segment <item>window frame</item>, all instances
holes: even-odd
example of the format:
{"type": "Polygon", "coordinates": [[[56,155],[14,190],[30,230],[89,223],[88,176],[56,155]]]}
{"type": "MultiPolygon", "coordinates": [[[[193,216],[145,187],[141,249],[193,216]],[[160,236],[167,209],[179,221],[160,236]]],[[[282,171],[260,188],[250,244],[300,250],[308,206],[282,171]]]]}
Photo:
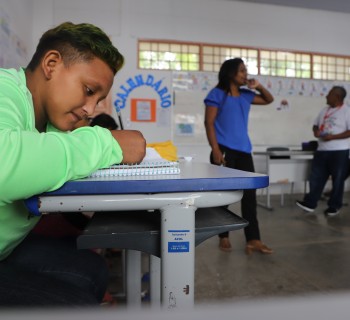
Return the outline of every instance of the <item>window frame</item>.
{"type": "MultiPolygon", "coordinates": [[[[226,59],[221,61],[216,57],[221,57],[225,54],[221,54],[224,50],[233,52],[236,51],[241,53],[239,56],[248,64],[255,59],[257,60],[255,65],[248,66],[248,72],[253,75],[271,76],[316,80],[350,81],[350,56],[324,53],[301,51],[281,49],[263,48],[236,45],[207,43],[151,39],[138,39],[137,62],[138,69],[145,70],[187,71],[202,72],[218,72],[221,65],[226,59]],[[198,60],[197,61],[198,69],[174,68],[143,68],[140,63],[140,44],[144,43],[162,45],[192,46],[197,47],[198,60]],[[275,69],[281,71],[267,73],[262,71],[264,59],[262,57],[267,52],[276,57],[283,55],[294,57],[294,61],[292,60],[270,59],[270,65],[275,65],[275,69]],[[256,51],[256,55],[249,56],[244,56],[241,52],[251,53],[256,51]],[[209,48],[213,48],[211,56],[208,52],[209,48]],[[308,62],[302,59],[308,57],[308,62]],[[295,68],[289,68],[293,64],[295,68]],[[278,65],[283,66],[278,69],[278,65]],[[286,75],[289,71],[290,76],[286,75]],[[212,70],[209,70],[212,64],[212,70]]],[[[228,59],[234,57],[230,55],[226,55],[228,59]]],[[[186,63],[180,60],[179,64],[186,63]]]]}

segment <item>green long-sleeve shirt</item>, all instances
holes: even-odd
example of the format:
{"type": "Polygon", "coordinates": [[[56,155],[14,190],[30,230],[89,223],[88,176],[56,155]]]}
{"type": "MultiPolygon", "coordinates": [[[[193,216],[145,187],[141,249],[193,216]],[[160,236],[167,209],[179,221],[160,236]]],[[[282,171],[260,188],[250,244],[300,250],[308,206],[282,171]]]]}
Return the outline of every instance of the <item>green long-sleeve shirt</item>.
{"type": "Polygon", "coordinates": [[[37,217],[28,219],[28,212],[24,205],[23,200],[31,196],[59,188],[67,181],[83,177],[100,168],[107,167],[112,164],[122,162],[122,151],[119,145],[108,130],[97,126],[93,127],[82,127],[70,133],[60,132],[49,126],[46,133],[40,133],[36,130],[33,103],[31,93],[27,88],[24,70],[6,69],[0,69],[0,260],[6,258],[12,251],[25,237],[38,221],[37,217]]]}

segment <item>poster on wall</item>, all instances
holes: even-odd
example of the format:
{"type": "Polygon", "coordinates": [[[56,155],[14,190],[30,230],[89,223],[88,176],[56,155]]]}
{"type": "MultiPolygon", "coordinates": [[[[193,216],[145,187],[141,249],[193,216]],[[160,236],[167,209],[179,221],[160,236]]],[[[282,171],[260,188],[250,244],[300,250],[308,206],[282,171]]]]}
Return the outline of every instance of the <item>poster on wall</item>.
{"type": "Polygon", "coordinates": [[[149,72],[143,71],[125,79],[120,83],[115,94],[113,103],[117,113],[122,114],[125,121],[125,128],[139,130],[144,134],[147,140],[153,142],[161,140],[163,141],[171,139],[171,121],[173,105],[171,83],[171,72],[159,72],[155,71],[149,72]]]}
{"type": "Polygon", "coordinates": [[[192,123],[177,123],[176,126],[176,135],[181,136],[193,136],[194,134],[194,124],[192,123]]]}
{"type": "Polygon", "coordinates": [[[156,99],[131,99],[131,121],[153,122],[156,122],[156,99]]]}
{"type": "MultiPolygon", "coordinates": [[[[272,76],[265,76],[259,75],[255,77],[276,97],[281,97],[288,100],[287,97],[296,97],[300,96],[309,97],[325,97],[333,85],[338,85],[343,86],[349,93],[346,98],[345,103],[350,106],[350,82],[344,81],[320,80],[272,76]]],[[[207,92],[217,84],[217,72],[194,72],[174,71],[172,75],[172,84],[174,91],[181,91],[194,92],[198,91],[207,92]]],[[[275,110],[287,110],[286,105],[281,104],[275,110]]]]}

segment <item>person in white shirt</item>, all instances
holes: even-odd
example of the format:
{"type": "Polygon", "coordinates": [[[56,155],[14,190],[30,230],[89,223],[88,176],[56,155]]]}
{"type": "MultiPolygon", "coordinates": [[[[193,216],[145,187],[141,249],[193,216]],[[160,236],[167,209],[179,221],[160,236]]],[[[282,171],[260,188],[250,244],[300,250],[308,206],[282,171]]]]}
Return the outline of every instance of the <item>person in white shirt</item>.
{"type": "Polygon", "coordinates": [[[295,202],[299,207],[308,212],[313,212],[317,205],[329,176],[331,176],[333,188],[328,203],[328,207],[324,212],[327,217],[337,215],[342,206],[343,195],[345,178],[349,169],[349,150],[350,124],[350,109],[344,105],[344,100],[346,96],[346,90],[340,86],[334,86],[329,92],[326,97],[328,107],[323,108],[315,120],[313,127],[314,136],[318,139],[318,148],[314,155],[309,182],[310,184],[310,192],[304,196],[304,200],[295,202]]]}

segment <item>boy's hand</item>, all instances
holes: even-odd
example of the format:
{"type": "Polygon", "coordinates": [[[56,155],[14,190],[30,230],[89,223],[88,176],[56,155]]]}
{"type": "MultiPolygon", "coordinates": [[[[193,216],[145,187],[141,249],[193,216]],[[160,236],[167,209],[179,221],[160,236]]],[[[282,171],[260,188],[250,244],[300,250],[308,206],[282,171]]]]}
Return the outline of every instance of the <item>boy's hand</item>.
{"type": "Polygon", "coordinates": [[[141,162],[145,156],[146,150],[146,141],[141,132],[134,130],[111,130],[112,135],[118,142],[123,152],[123,158],[122,162],[126,164],[135,164],[141,162]]]}

